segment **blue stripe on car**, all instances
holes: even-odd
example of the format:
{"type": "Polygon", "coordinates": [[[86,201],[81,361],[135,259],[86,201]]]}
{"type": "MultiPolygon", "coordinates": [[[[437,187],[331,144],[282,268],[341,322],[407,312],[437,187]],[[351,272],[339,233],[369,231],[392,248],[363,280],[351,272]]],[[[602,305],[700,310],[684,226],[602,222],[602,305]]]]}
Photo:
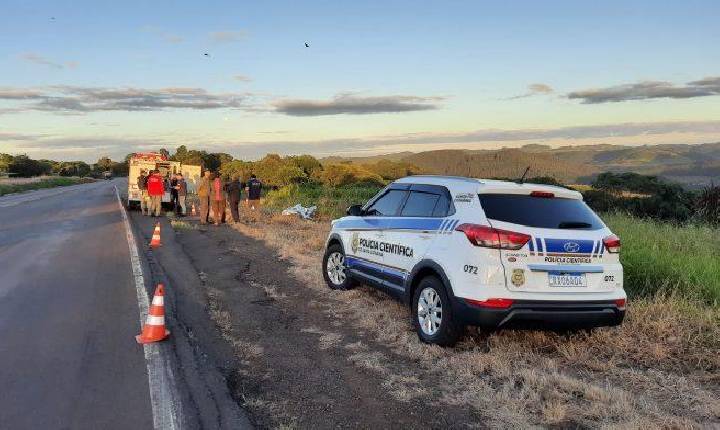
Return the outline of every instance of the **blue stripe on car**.
{"type": "Polygon", "coordinates": [[[398,278],[404,279],[408,276],[407,272],[402,271],[391,267],[350,256],[346,256],[346,263],[348,268],[352,269],[356,269],[358,266],[372,269],[378,271],[387,273],[398,278]]]}
{"type": "Polygon", "coordinates": [[[544,239],[546,248],[545,251],[551,253],[568,253],[589,254],[593,251],[594,245],[594,241],[590,240],[562,239],[549,239],[544,239]],[[569,251],[565,246],[573,248],[577,245],[577,250],[569,251]]]}
{"type": "Polygon", "coordinates": [[[425,230],[430,231],[439,230],[441,226],[446,220],[439,218],[402,218],[380,217],[363,217],[365,218],[342,220],[338,221],[335,225],[335,229],[358,230],[385,230],[389,229],[412,230],[425,230]]]}
{"type": "Polygon", "coordinates": [[[542,252],[543,246],[542,247],[542,242],[541,238],[536,238],[535,241],[536,241],[536,245],[537,251],[538,253],[542,252]]]}
{"type": "Polygon", "coordinates": [[[532,239],[528,242],[529,248],[529,250],[532,252],[534,252],[534,239],[530,238],[532,239]]]}

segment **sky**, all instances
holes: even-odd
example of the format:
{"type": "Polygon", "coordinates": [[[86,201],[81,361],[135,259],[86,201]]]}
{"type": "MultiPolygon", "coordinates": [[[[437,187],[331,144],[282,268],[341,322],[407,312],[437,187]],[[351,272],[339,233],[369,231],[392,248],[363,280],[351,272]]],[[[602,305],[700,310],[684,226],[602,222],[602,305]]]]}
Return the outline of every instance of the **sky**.
{"type": "Polygon", "coordinates": [[[256,159],[266,154],[361,155],[440,149],[489,149],[536,144],[550,145],[703,143],[720,141],[720,1],[615,1],[593,2],[563,1],[271,1],[36,1],[3,0],[0,22],[0,152],[28,154],[34,158],[93,161],[106,155],[118,160],[130,152],[182,146],[229,154],[241,159],[256,159]]]}

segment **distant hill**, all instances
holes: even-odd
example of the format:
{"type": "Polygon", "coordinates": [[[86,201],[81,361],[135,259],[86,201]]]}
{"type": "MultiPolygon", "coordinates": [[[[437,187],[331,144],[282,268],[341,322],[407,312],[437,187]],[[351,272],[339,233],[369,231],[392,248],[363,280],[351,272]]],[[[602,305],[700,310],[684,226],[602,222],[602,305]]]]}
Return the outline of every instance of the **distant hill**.
{"type": "Polygon", "coordinates": [[[478,177],[519,177],[528,165],[532,168],[528,176],[551,176],[568,183],[589,183],[595,175],[603,171],[630,172],[659,176],[692,187],[697,187],[720,182],[720,142],[694,145],[682,144],[633,146],[599,145],[564,146],[554,149],[546,145],[531,144],[516,149],[482,150],[440,150],[411,153],[407,152],[367,157],[331,157],[321,160],[325,163],[333,162],[372,163],[381,160],[404,161],[412,163],[429,173],[478,177]]]}

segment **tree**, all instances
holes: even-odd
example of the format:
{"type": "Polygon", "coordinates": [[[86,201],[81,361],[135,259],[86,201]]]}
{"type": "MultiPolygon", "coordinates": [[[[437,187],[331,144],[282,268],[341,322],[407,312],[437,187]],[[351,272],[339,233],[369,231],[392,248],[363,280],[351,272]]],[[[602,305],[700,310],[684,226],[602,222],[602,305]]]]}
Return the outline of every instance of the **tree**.
{"type": "Polygon", "coordinates": [[[422,169],[411,163],[400,161],[381,160],[373,164],[363,165],[364,168],[379,175],[384,179],[389,180],[394,180],[403,177],[422,173],[422,169]]]}
{"type": "Polygon", "coordinates": [[[336,186],[340,186],[356,184],[373,185],[380,186],[384,185],[383,178],[375,173],[367,170],[360,166],[349,164],[330,164],[325,166],[323,170],[320,174],[320,180],[327,185],[336,186]]]}
{"type": "Polygon", "coordinates": [[[313,177],[320,171],[322,170],[322,164],[314,157],[310,155],[300,155],[296,156],[290,156],[286,159],[302,170],[308,178],[313,177]]]}
{"type": "Polygon", "coordinates": [[[5,173],[9,172],[9,167],[12,162],[14,158],[11,154],[0,153],[0,172],[5,173]]]}
{"type": "Polygon", "coordinates": [[[91,167],[87,163],[80,161],[72,161],[70,162],[64,162],[58,163],[57,169],[57,173],[61,176],[75,176],[82,177],[88,175],[91,171],[91,167]]]}
{"type": "Polygon", "coordinates": [[[188,151],[185,145],[180,145],[176,150],[175,154],[170,157],[170,160],[182,162],[184,162],[185,157],[187,157],[188,153],[188,151]]]}
{"type": "Polygon", "coordinates": [[[113,166],[113,162],[109,157],[105,156],[104,156],[100,158],[96,164],[96,170],[99,172],[111,171],[113,166]]]}
{"type": "Polygon", "coordinates": [[[239,178],[242,182],[246,182],[249,178],[253,168],[253,164],[254,163],[240,160],[234,160],[230,162],[222,165],[221,170],[221,174],[227,178],[239,178]]]}
{"type": "Polygon", "coordinates": [[[37,176],[45,174],[50,174],[52,170],[52,166],[49,162],[45,162],[31,159],[26,155],[19,155],[14,157],[8,166],[8,172],[21,177],[28,177],[37,176]]]}

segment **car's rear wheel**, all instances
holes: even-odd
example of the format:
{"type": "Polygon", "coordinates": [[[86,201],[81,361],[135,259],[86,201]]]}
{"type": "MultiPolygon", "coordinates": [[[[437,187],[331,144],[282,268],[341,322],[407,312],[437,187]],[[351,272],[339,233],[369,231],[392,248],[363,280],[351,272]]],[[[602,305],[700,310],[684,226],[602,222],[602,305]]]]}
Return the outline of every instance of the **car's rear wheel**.
{"type": "Polygon", "coordinates": [[[323,260],[323,276],[327,284],[331,289],[340,290],[348,290],[356,285],[355,281],[350,277],[346,267],[344,250],[340,244],[335,243],[329,246],[326,251],[323,260]]]}
{"type": "Polygon", "coordinates": [[[458,323],[454,317],[449,297],[443,284],[439,279],[433,276],[428,276],[421,280],[413,295],[412,308],[414,326],[421,341],[442,346],[453,346],[461,336],[464,329],[463,325],[458,323]]]}

